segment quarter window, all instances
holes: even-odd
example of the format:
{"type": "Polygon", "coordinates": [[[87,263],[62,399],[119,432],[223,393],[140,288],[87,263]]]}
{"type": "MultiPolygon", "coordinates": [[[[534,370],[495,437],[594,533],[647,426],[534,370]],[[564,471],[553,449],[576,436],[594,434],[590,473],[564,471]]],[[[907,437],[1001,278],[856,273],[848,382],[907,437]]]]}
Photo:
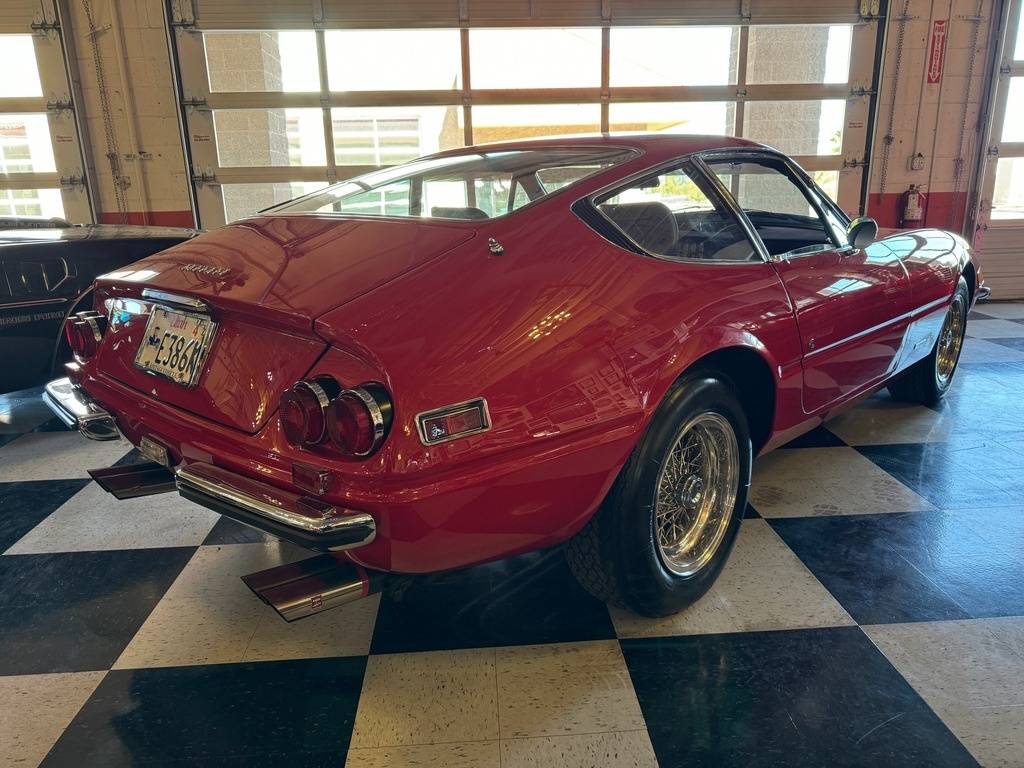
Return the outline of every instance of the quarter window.
{"type": "Polygon", "coordinates": [[[758,256],[750,241],[736,220],[720,202],[704,180],[699,181],[688,170],[687,166],[679,166],[644,178],[596,202],[600,212],[625,235],[647,252],[674,259],[742,262],[756,260],[758,256]]]}

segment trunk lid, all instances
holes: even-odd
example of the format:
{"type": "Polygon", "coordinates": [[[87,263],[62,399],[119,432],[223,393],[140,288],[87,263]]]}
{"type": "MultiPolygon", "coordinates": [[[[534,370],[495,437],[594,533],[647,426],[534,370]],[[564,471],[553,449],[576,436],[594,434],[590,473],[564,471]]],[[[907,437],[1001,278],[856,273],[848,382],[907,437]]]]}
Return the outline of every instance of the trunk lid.
{"type": "Polygon", "coordinates": [[[114,329],[112,325],[97,357],[98,370],[154,398],[225,425],[251,433],[259,431],[276,410],[281,393],[309,370],[328,345],[314,333],[315,318],[432,260],[475,235],[472,226],[408,220],[374,220],[302,215],[265,217],[243,221],[206,234],[99,278],[99,295],[141,297],[145,289],[203,301],[217,325],[201,374],[194,387],[185,387],[136,367],[135,356],[144,340],[148,316],[136,316],[114,329]]]}

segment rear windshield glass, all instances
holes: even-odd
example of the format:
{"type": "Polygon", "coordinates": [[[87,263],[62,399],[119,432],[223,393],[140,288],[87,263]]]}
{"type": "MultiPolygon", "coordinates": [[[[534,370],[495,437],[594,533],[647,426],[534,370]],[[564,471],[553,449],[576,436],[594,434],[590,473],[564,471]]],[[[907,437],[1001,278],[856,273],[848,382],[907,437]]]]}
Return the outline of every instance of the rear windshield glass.
{"type": "Polygon", "coordinates": [[[617,148],[583,147],[579,148],[541,148],[524,150],[486,151],[430,158],[372,172],[273,208],[271,213],[336,213],[457,219],[491,219],[504,215],[634,156],[635,150],[617,148]]]}

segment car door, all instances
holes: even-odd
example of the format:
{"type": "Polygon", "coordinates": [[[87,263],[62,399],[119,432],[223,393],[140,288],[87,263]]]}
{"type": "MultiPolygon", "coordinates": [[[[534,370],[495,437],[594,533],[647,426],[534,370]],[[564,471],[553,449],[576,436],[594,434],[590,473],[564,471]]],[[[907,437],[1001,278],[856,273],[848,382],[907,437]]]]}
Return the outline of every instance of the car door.
{"type": "Polygon", "coordinates": [[[17,361],[17,365],[9,365],[0,370],[0,392],[6,392],[40,383],[50,372],[53,351],[70,299],[61,288],[67,283],[70,273],[69,266],[64,259],[43,253],[44,248],[37,245],[6,246],[0,250],[0,332],[4,339],[4,348],[10,360],[17,361]]]}
{"type": "Polygon", "coordinates": [[[839,212],[808,185],[786,159],[773,153],[740,153],[707,157],[704,161],[735,199],[763,243],[792,301],[801,338],[804,371],[803,402],[805,412],[815,413],[884,378],[896,366],[912,302],[908,275],[901,261],[880,242],[861,250],[851,247],[845,237],[846,223],[839,212]]]}

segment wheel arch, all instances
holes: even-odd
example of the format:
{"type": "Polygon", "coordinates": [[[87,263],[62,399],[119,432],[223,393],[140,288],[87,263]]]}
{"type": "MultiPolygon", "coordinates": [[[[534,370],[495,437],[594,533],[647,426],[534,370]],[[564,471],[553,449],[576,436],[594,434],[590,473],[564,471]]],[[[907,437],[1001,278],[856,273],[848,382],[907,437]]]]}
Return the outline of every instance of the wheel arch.
{"type": "Polygon", "coordinates": [[[755,456],[768,441],[773,431],[776,408],[778,387],[772,366],[763,350],[746,344],[733,344],[708,351],[691,362],[675,377],[677,381],[698,371],[711,371],[726,378],[737,394],[746,414],[755,456]]]}

